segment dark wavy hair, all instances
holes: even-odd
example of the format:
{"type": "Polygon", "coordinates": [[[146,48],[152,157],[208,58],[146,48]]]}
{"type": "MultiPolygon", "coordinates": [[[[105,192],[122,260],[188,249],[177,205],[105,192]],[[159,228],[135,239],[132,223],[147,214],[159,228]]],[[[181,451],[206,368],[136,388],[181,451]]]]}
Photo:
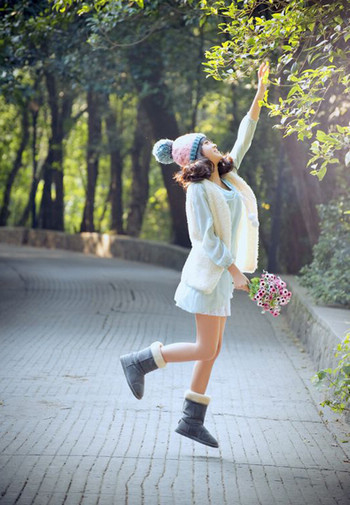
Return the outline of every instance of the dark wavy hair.
{"type": "MultiPolygon", "coordinates": [[[[182,167],[173,177],[185,190],[191,182],[199,182],[205,179],[209,179],[214,170],[214,164],[208,158],[203,155],[202,148],[202,142],[200,148],[200,153],[197,159],[189,164],[182,167]]],[[[218,162],[218,167],[219,175],[221,176],[235,169],[235,166],[232,158],[227,154],[218,162]]]]}

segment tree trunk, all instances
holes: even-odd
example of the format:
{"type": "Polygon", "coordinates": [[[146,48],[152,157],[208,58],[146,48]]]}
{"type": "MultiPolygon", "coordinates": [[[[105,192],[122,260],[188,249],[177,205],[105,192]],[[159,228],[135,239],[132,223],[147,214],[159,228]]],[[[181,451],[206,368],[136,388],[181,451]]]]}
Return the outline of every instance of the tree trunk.
{"type": "Polygon", "coordinates": [[[280,240],[281,217],[283,202],[283,194],[282,196],[284,177],[284,152],[283,145],[281,142],[280,147],[277,181],[273,206],[272,209],[273,213],[272,217],[271,228],[268,252],[268,271],[275,272],[279,271],[278,259],[277,261],[280,240]]]}
{"type": "Polygon", "coordinates": [[[137,117],[137,121],[132,150],[131,154],[132,158],[132,169],[133,177],[130,208],[128,215],[127,226],[127,235],[138,237],[141,232],[144,214],[147,204],[149,192],[149,182],[148,178],[152,148],[150,127],[149,122],[144,110],[142,100],[138,103],[137,117]]]}
{"type": "Polygon", "coordinates": [[[32,216],[32,227],[33,229],[37,228],[37,224],[36,209],[35,200],[37,185],[35,182],[37,178],[37,120],[39,111],[39,107],[37,103],[33,101],[31,109],[32,117],[32,156],[33,176],[30,194],[30,204],[32,216]]]}
{"type": "MultiPolygon", "coordinates": [[[[164,81],[163,74],[163,64],[159,52],[154,49],[154,45],[144,43],[136,48],[131,49],[129,55],[131,72],[134,73],[134,80],[135,86],[138,91],[143,97],[143,105],[150,122],[153,134],[153,140],[158,140],[162,138],[176,139],[180,134],[176,119],[172,110],[171,95],[164,81]],[[144,97],[144,87],[145,83],[150,92],[144,97]]],[[[178,245],[188,247],[190,243],[187,228],[187,224],[185,210],[185,194],[183,190],[173,179],[173,174],[178,167],[174,165],[161,165],[162,174],[168,198],[173,228],[173,237],[172,242],[178,245]]]]}
{"type": "Polygon", "coordinates": [[[43,177],[44,183],[43,190],[40,207],[38,222],[38,227],[45,229],[53,229],[53,210],[52,193],[51,195],[52,187],[52,172],[53,152],[51,138],[49,142],[49,147],[48,154],[44,163],[43,168],[43,177]]]}
{"type": "Polygon", "coordinates": [[[297,138],[294,134],[283,138],[283,143],[291,168],[292,180],[295,188],[295,192],[300,212],[300,216],[303,221],[306,230],[309,243],[311,247],[317,242],[319,234],[318,218],[318,214],[315,206],[322,201],[319,181],[316,177],[309,174],[306,168],[308,159],[307,154],[302,143],[298,142],[297,138]]]}
{"type": "Polygon", "coordinates": [[[12,187],[16,176],[22,164],[22,158],[24,150],[28,142],[29,136],[29,128],[28,109],[27,104],[25,104],[22,111],[21,134],[21,139],[13,166],[7,178],[3,199],[3,203],[0,214],[0,226],[6,226],[9,215],[10,214],[9,209],[10,199],[12,187]]]}
{"type": "MultiPolygon", "coordinates": [[[[280,266],[284,265],[284,270],[288,273],[293,274],[297,274],[302,266],[309,263],[312,258],[312,249],[308,240],[307,239],[307,232],[305,227],[305,223],[300,217],[300,210],[297,205],[290,204],[286,203],[285,213],[283,220],[284,229],[281,229],[281,233],[284,233],[284,237],[283,244],[281,240],[279,258],[280,266]]],[[[288,197],[292,202],[296,200],[296,190],[293,185],[289,188],[288,197]]],[[[284,185],[287,191],[287,184],[284,185]]]]}
{"type": "Polygon", "coordinates": [[[101,104],[99,95],[90,88],[87,95],[88,113],[88,135],[87,158],[87,188],[86,199],[80,231],[82,232],[86,231],[91,232],[95,231],[94,224],[94,212],[96,185],[97,180],[101,138],[101,104]]]}
{"type": "Polygon", "coordinates": [[[198,109],[200,101],[203,95],[202,85],[203,73],[203,66],[202,62],[204,50],[204,28],[202,25],[199,29],[200,32],[199,37],[199,41],[197,61],[196,70],[196,75],[194,81],[192,85],[192,109],[190,130],[194,132],[197,122],[198,109]]]}
{"type": "MultiPolygon", "coordinates": [[[[165,165],[161,164],[162,174],[168,197],[170,210],[173,226],[173,238],[172,242],[180,246],[189,247],[190,243],[187,229],[185,209],[185,194],[183,190],[173,179],[173,173],[179,168],[172,165],[165,165]]],[[[166,104],[166,97],[160,89],[157,94],[149,95],[144,101],[149,120],[152,126],[154,139],[166,138],[175,139],[179,136],[179,132],[175,116],[168,108],[166,104]]]]}
{"type": "Polygon", "coordinates": [[[47,229],[64,230],[64,202],[63,179],[63,139],[68,130],[68,121],[71,115],[73,100],[71,95],[62,91],[58,92],[56,76],[48,72],[45,74],[48,93],[48,99],[51,115],[51,135],[49,141],[49,150],[47,158],[43,168],[44,185],[40,211],[39,222],[41,227],[47,229]],[[63,97],[61,102],[59,96],[63,92],[63,97]]]}
{"type": "Polygon", "coordinates": [[[110,158],[110,186],[108,198],[111,204],[111,230],[119,234],[124,234],[123,223],[123,203],[122,196],[123,192],[122,181],[123,161],[121,153],[119,135],[117,125],[117,118],[112,108],[109,100],[106,104],[107,107],[106,124],[110,158]]]}

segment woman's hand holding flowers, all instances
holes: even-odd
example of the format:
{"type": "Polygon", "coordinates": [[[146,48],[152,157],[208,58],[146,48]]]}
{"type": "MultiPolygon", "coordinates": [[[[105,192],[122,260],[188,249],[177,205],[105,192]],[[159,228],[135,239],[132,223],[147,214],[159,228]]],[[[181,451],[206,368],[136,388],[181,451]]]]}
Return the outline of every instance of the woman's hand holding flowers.
{"type": "Polygon", "coordinates": [[[234,288],[239,290],[243,290],[249,293],[249,279],[238,269],[234,263],[228,268],[228,269],[233,279],[234,284],[234,288]]]}

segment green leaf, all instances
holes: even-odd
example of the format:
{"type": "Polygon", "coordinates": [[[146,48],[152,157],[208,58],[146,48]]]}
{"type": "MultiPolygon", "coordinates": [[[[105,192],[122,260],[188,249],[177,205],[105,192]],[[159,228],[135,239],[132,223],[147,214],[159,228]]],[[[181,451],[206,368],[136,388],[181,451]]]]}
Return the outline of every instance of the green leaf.
{"type": "Polygon", "coordinates": [[[303,93],[303,92],[299,84],[294,84],[296,85],[293,85],[289,92],[287,96],[287,100],[292,95],[298,91],[301,93],[303,93]]]}
{"type": "Polygon", "coordinates": [[[324,370],[320,370],[322,371],[319,371],[316,375],[318,379],[319,380],[321,381],[322,380],[327,376],[327,372],[324,370]]]}
{"type": "Polygon", "coordinates": [[[325,175],[326,175],[327,169],[326,165],[324,164],[322,164],[321,167],[317,173],[317,176],[320,181],[322,181],[325,175]]]}
{"type": "Polygon", "coordinates": [[[326,140],[326,136],[325,132],[324,132],[321,130],[317,130],[316,135],[317,140],[321,141],[319,142],[324,142],[326,140]]]}
{"type": "Polygon", "coordinates": [[[298,63],[296,62],[294,62],[291,68],[291,72],[294,73],[297,71],[298,67],[298,63]]]}

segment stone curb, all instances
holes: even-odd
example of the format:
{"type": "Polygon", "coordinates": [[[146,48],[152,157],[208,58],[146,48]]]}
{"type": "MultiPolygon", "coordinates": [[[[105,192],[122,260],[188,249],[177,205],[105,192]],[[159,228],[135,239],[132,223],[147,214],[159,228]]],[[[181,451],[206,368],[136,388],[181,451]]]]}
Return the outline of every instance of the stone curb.
{"type": "Polygon", "coordinates": [[[350,310],[324,306],[317,306],[305,288],[299,284],[297,278],[293,276],[283,275],[293,295],[289,304],[285,307],[283,311],[292,330],[305,346],[312,358],[317,370],[323,369],[328,367],[335,368],[337,359],[334,356],[336,346],[344,339],[346,332],[350,330],[350,310]]]}
{"type": "Polygon", "coordinates": [[[15,245],[26,245],[36,247],[43,247],[53,249],[62,249],[89,254],[93,254],[100,257],[110,258],[114,257],[127,260],[153,264],[179,271],[181,270],[189,252],[189,250],[185,248],[160,242],[143,240],[121,235],[112,235],[86,232],[77,234],[69,234],[62,232],[50,230],[34,229],[30,229],[22,227],[0,227],[0,242],[15,245]]]}

